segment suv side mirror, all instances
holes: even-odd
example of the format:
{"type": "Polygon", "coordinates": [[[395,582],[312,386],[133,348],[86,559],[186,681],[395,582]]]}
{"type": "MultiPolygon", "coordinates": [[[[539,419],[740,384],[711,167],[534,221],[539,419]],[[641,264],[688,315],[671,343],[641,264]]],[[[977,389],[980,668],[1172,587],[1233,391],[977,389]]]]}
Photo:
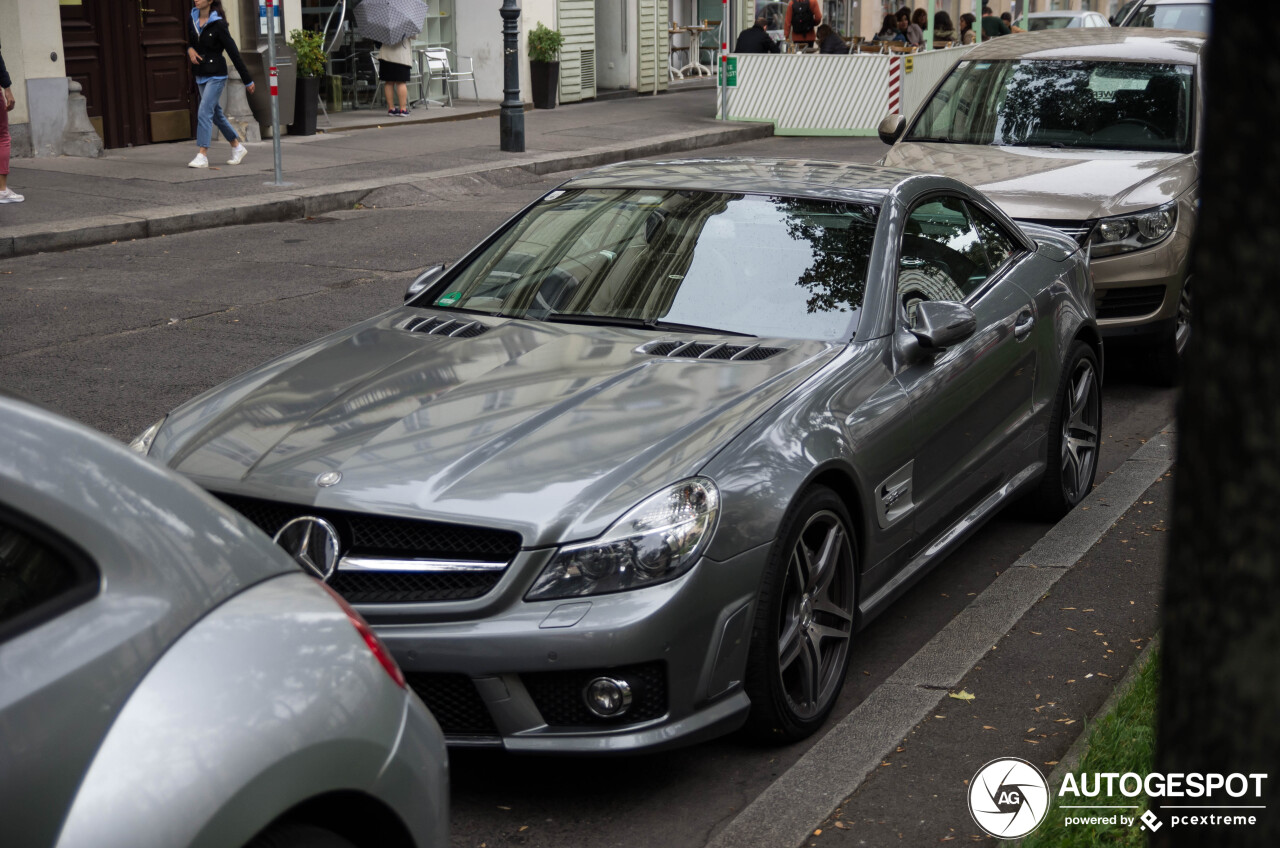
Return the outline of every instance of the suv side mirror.
{"type": "Polygon", "coordinates": [[[955,344],[971,336],[976,331],[976,316],[969,308],[960,303],[948,301],[921,301],[916,305],[914,321],[909,329],[923,347],[933,349],[942,349],[955,344]]]}
{"type": "Polygon", "coordinates": [[[878,127],[878,133],[879,137],[885,144],[890,145],[894,144],[903,134],[906,124],[905,117],[899,114],[888,114],[880,123],[878,127]]]}
{"type": "Polygon", "coordinates": [[[448,267],[447,262],[429,267],[410,283],[404,296],[404,302],[408,303],[436,282],[448,267]]]}

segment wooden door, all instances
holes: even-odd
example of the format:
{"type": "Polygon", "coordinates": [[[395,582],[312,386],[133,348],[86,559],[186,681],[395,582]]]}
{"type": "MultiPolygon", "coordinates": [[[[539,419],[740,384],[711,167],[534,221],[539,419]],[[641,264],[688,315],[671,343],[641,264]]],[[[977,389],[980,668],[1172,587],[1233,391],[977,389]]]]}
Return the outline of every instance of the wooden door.
{"type": "Polygon", "coordinates": [[[110,149],[194,137],[194,86],[186,49],[186,21],[191,4],[183,0],[85,0],[80,5],[60,5],[64,50],[68,76],[81,84],[88,103],[88,115],[110,149]]]}

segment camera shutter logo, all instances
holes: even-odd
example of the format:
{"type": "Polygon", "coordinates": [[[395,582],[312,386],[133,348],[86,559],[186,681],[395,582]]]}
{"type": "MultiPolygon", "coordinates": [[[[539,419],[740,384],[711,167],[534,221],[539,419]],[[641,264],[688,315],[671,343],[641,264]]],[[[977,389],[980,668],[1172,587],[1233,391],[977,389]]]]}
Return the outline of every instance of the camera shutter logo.
{"type": "Polygon", "coordinates": [[[971,814],[977,824],[990,835],[1004,839],[1018,838],[1034,830],[1046,816],[1050,798],[1048,784],[1038,768],[1024,760],[1016,758],[1000,758],[987,763],[974,776],[969,785],[968,802],[971,814]]]}
{"type": "Polygon", "coordinates": [[[339,556],[339,535],[333,525],[321,518],[309,516],[292,519],[274,535],[274,541],[286,550],[300,565],[322,581],[328,581],[336,569],[339,556]]]}

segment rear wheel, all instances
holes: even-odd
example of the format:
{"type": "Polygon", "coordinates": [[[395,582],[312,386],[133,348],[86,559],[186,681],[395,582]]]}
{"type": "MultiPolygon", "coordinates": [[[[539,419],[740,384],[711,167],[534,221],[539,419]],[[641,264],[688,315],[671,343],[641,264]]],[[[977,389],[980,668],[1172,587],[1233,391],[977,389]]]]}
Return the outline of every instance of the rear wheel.
{"type": "Polygon", "coordinates": [[[1056,520],[1080,502],[1090,491],[1097,467],[1101,428],[1101,407],[1099,377],[1096,355],[1086,343],[1076,340],[1070,349],[1062,374],[1050,421],[1048,440],[1047,466],[1034,499],[1036,510],[1042,517],[1056,520]]]}
{"type": "Polygon", "coordinates": [[[1191,333],[1191,310],[1192,306],[1191,279],[1186,279],[1183,284],[1179,298],[1178,308],[1172,332],[1159,343],[1154,352],[1153,376],[1158,385],[1173,387],[1178,384],[1182,362],[1191,333]]]}
{"type": "Polygon", "coordinates": [[[766,567],[756,613],[745,684],[752,706],[746,729],[757,738],[789,743],[809,736],[826,720],[842,688],[847,670],[854,619],[856,556],[848,513],[838,495],[823,486],[807,491],[792,509],[766,567]]]}

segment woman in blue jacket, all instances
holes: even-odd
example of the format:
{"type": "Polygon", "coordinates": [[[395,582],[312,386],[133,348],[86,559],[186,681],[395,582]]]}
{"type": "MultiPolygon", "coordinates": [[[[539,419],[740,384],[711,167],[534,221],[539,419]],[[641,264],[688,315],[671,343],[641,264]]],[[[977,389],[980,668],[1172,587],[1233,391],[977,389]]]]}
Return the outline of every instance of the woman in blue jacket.
{"type": "Polygon", "coordinates": [[[241,58],[226,21],[221,0],[194,0],[188,36],[188,56],[195,68],[196,80],[200,93],[200,102],[197,118],[197,143],[200,150],[188,166],[194,168],[208,168],[207,154],[212,138],[212,129],[215,124],[233,148],[228,164],[237,165],[248,153],[222,110],[219,101],[228,77],[228,71],[224,52],[230,56],[248,92],[252,93],[255,87],[241,58]]]}

